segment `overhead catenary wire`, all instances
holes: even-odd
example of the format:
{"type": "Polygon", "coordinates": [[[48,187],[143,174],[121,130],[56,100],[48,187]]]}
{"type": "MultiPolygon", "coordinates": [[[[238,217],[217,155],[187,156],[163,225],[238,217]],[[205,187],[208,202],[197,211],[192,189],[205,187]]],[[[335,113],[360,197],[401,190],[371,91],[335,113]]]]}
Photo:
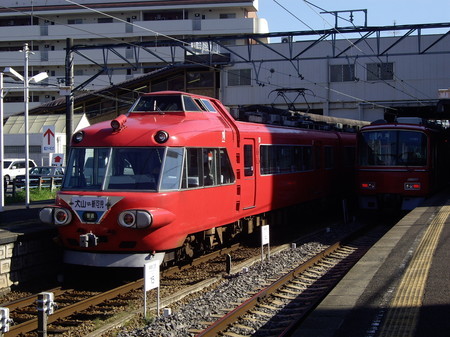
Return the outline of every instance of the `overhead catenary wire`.
{"type": "MultiPolygon", "coordinates": [[[[135,47],[141,48],[141,46],[131,42],[125,42],[121,40],[100,34],[66,24],[55,21],[54,22],[62,25],[69,26],[74,29],[79,29],[79,30],[87,33],[96,35],[103,38],[108,39],[112,41],[118,41],[122,44],[124,44],[135,47]]],[[[336,93],[356,100],[362,102],[370,104],[377,105],[377,104],[334,89],[328,88],[326,85],[321,87],[331,90],[336,93]]],[[[262,81],[261,79],[252,77],[251,79],[269,86],[279,88],[282,87],[266,81],[262,81]]],[[[111,15],[100,11],[94,10],[96,12],[118,20],[124,20],[111,15]]],[[[170,36],[163,34],[157,32],[152,30],[147,30],[156,36],[164,36],[170,38],[170,36]]],[[[31,15],[28,13],[19,11],[15,9],[0,5],[0,7],[7,8],[11,9],[26,15],[31,15]]],[[[66,0],[66,1],[80,6],[86,9],[86,6],[78,4],[71,0],[66,0]]],[[[308,82],[316,86],[321,84],[309,80],[305,80],[308,82]]],[[[291,76],[291,74],[287,74],[280,72],[276,72],[281,75],[286,76],[291,76]]],[[[197,64],[207,68],[209,66],[202,63],[197,64]]],[[[134,23],[130,22],[129,24],[138,27],[143,28],[134,23]]],[[[162,55],[168,56],[167,54],[157,51],[162,55]]],[[[174,38],[174,39],[182,43],[185,41],[179,40],[174,38]]],[[[228,71],[221,69],[222,72],[228,73],[228,71]]],[[[38,18],[35,12],[31,14],[38,18]]],[[[382,108],[390,108],[384,106],[382,108]]],[[[44,19],[43,16],[39,18],[44,19]]],[[[313,30],[310,26],[309,28],[313,30]]],[[[49,18],[45,18],[46,20],[49,18]]]]}
{"type": "MultiPolygon", "coordinates": [[[[392,84],[381,78],[379,78],[383,83],[392,88],[403,93],[404,94],[416,100],[420,104],[422,104],[421,99],[405,91],[398,88],[392,84]]],[[[330,12],[323,8],[318,6],[307,0],[303,0],[313,11],[316,14],[325,22],[332,27],[332,24],[330,23],[316,12],[312,7],[314,7],[325,12],[330,12]]],[[[345,36],[342,33],[337,27],[332,28],[339,34],[343,36],[344,39],[348,41],[350,45],[356,49],[361,53],[367,56],[365,52],[345,36]]],[[[403,83],[408,85],[420,93],[420,90],[411,85],[405,81],[401,79],[393,73],[393,76],[399,80],[403,83]]],[[[356,63],[366,70],[366,71],[370,71],[366,66],[356,61],[356,63]]],[[[353,25],[353,27],[356,27],[352,21],[345,18],[338,17],[346,21],[347,21],[353,25]]],[[[372,46],[368,43],[366,39],[363,39],[369,48],[373,51],[372,46]]],[[[383,64],[384,62],[377,56],[378,61],[383,64]]],[[[432,99],[422,92],[421,93],[428,99],[432,99]]],[[[369,56],[368,56],[371,61],[376,62],[376,60],[374,60],[369,56]]]]}

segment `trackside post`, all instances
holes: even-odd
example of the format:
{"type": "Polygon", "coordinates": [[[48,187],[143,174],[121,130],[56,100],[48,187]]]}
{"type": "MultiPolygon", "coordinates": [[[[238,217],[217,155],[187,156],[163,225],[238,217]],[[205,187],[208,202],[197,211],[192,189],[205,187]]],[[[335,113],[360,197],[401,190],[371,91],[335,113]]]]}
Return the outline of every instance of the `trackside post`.
{"type": "Polygon", "coordinates": [[[147,314],[147,291],[157,288],[157,316],[159,316],[160,308],[160,274],[159,261],[155,260],[148,263],[144,264],[144,319],[147,314]]]}
{"type": "Polygon", "coordinates": [[[266,245],[267,243],[268,251],[267,257],[270,262],[270,226],[268,225],[266,225],[261,227],[261,262],[263,262],[264,256],[264,245],[266,245]]]}

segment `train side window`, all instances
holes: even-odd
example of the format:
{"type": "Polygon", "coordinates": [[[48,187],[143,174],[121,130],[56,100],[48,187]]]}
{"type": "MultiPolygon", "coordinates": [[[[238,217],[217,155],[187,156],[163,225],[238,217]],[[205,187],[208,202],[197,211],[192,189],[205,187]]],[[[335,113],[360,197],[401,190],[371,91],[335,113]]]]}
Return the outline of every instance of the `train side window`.
{"type": "Polygon", "coordinates": [[[207,109],[209,111],[213,112],[217,112],[215,108],[213,106],[209,100],[203,99],[201,100],[207,109]]]}
{"type": "Polygon", "coordinates": [[[254,171],[253,167],[253,146],[251,145],[244,145],[244,175],[247,176],[253,176],[254,171]]]}
{"type": "Polygon", "coordinates": [[[161,183],[160,190],[178,190],[180,186],[181,173],[182,171],[183,148],[169,148],[166,153],[161,183]]]}
{"type": "Polygon", "coordinates": [[[208,110],[201,100],[199,99],[194,99],[194,100],[200,108],[200,109],[204,111],[208,111],[208,110]]]}
{"type": "Polygon", "coordinates": [[[200,169],[201,167],[200,163],[201,157],[201,149],[197,148],[187,148],[186,162],[187,168],[185,169],[187,173],[187,188],[194,188],[203,186],[203,176],[199,173],[201,173],[200,169]]]}
{"type": "Polygon", "coordinates": [[[324,146],[324,153],[325,169],[332,169],[334,166],[334,148],[330,146],[326,146],[325,148],[324,146]]]}
{"type": "Polygon", "coordinates": [[[313,163],[312,158],[312,147],[310,146],[306,146],[302,148],[302,160],[303,158],[302,165],[302,171],[306,171],[311,170],[313,166],[312,163],[313,163]]]}
{"type": "Polygon", "coordinates": [[[233,183],[235,179],[231,164],[228,155],[226,151],[226,149],[220,149],[220,184],[226,184],[233,183]]]}
{"type": "Polygon", "coordinates": [[[317,170],[321,168],[322,166],[322,146],[318,146],[318,145],[314,147],[315,149],[314,153],[315,165],[315,169],[317,170]]]}
{"type": "Polygon", "coordinates": [[[195,188],[207,186],[215,186],[223,184],[229,184],[234,182],[235,178],[231,164],[226,149],[214,148],[187,148],[184,166],[183,180],[181,186],[182,189],[191,188],[195,188]]]}
{"type": "Polygon", "coordinates": [[[348,146],[344,148],[344,166],[347,167],[354,167],[355,165],[356,153],[356,149],[357,148],[348,146]]]}
{"type": "Polygon", "coordinates": [[[215,149],[203,149],[203,168],[204,186],[210,186],[217,185],[217,157],[215,149]]]}
{"type": "Polygon", "coordinates": [[[201,111],[200,107],[196,104],[192,98],[192,97],[187,96],[183,96],[183,100],[185,111],[201,111]]]}

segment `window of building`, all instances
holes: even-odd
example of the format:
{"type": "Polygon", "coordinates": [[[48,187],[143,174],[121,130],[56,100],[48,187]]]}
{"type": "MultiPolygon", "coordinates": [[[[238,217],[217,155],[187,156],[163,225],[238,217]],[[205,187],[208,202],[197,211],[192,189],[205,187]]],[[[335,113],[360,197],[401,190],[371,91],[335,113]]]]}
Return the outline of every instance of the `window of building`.
{"type": "Polygon", "coordinates": [[[355,69],[354,65],[350,65],[347,64],[343,65],[330,65],[330,81],[333,82],[340,82],[353,81],[355,77],[355,69]]]}
{"type": "Polygon", "coordinates": [[[68,19],[68,24],[81,24],[83,23],[83,19],[79,18],[77,19],[68,19]]]}
{"type": "Polygon", "coordinates": [[[107,18],[103,17],[102,18],[98,18],[97,22],[100,23],[113,23],[113,18],[105,17],[107,18]]]}
{"type": "Polygon", "coordinates": [[[236,13],[223,13],[219,15],[219,18],[222,19],[232,19],[236,18],[236,13]]]}
{"type": "Polygon", "coordinates": [[[228,86],[238,86],[251,85],[251,69],[235,69],[233,70],[229,70],[228,73],[228,86]]]}
{"type": "Polygon", "coordinates": [[[371,81],[382,80],[392,80],[393,78],[393,64],[392,62],[388,62],[386,63],[369,63],[366,68],[367,70],[367,80],[371,81]]]}
{"type": "Polygon", "coordinates": [[[182,11],[166,11],[168,12],[162,11],[157,11],[153,12],[147,12],[143,14],[143,20],[146,21],[167,20],[183,20],[184,16],[182,11]]]}
{"type": "Polygon", "coordinates": [[[187,72],[186,74],[187,88],[212,87],[214,86],[214,72],[206,72],[196,71],[194,72],[187,72]]]}

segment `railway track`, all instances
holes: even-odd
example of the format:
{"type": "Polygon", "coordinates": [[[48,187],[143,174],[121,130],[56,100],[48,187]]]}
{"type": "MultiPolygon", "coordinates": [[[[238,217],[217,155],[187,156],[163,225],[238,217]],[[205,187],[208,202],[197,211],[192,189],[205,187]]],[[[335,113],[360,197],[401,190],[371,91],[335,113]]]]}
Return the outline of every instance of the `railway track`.
{"type": "MultiPolygon", "coordinates": [[[[108,291],[90,292],[78,292],[72,289],[55,288],[47,291],[55,293],[55,301],[59,307],[52,315],[48,316],[48,333],[65,333],[69,332],[71,336],[102,336],[101,329],[93,328],[92,321],[99,317],[104,322],[108,316],[114,316],[119,310],[128,314],[122,320],[134,319],[142,315],[143,287],[143,280],[139,279],[108,291]],[[139,309],[129,309],[129,302],[133,298],[137,301],[139,309]],[[73,326],[77,326],[77,333],[71,330],[73,326]]],[[[259,261],[260,257],[260,248],[242,249],[246,252],[240,258],[236,258],[236,252],[242,250],[238,244],[195,260],[192,264],[170,268],[162,272],[162,307],[173,305],[175,309],[180,305],[189,294],[202,291],[214,284],[221,283],[225,274],[225,255],[234,254],[234,262],[242,262],[232,268],[231,274],[238,274],[241,269],[259,261]],[[202,273],[208,267],[212,268],[211,275],[207,277],[202,273]]],[[[243,304],[258,303],[264,305],[252,311],[263,312],[267,322],[272,320],[268,315],[279,317],[287,316],[290,320],[298,311],[305,312],[305,308],[299,309],[285,303],[283,297],[299,297],[298,292],[303,291],[304,300],[308,303],[313,303],[313,295],[317,301],[338,281],[337,276],[330,278],[331,272],[322,271],[323,276],[318,276],[316,281],[312,281],[312,275],[320,275],[319,271],[310,269],[305,273],[307,281],[298,281],[297,276],[305,266],[288,273],[293,275],[272,277],[273,281],[278,280],[272,288],[280,289],[281,279],[292,279],[292,284],[288,286],[271,300],[267,300],[271,291],[261,286],[255,290],[252,299],[245,300],[243,304]],[[269,308],[275,310],[271,315],[269,308]]],[[[36,317],[36,296],[30,296],[22,300],[0,305],[9,307],[14,324],[4,336],[36,336],[36,331],[38,324],[36,317]]],[[[232,333],[245,335],[242,331],[261,330],[266,329],[265,323],[261,325],[261,318],[252,318],[243,320],[254,324],[246,327],[240,322],[230,331],[241,331],[232,333]]],[[[342,251],[351,250],[352,259],[344,257],[340,259],[350,264],[354,263],[357,255],[362,254],[362,246],[357,249],[340,247],[342,251]]],[[[215,336],[216,332],[209,333],[208,329],[217,329],[210,326],[202,333],[197,326],[182,336],[193,335],[198,332],[205,336],[215,336]]],[[[340,268],[344,274],[349,267],[342,267],[343,262],[330,264],[334,274],[340,268]]],[[[286,244],[278,247],[272,247],[271,251],[274,255],[278,252],[289,250],[290,245],[286,244]]],[[[229,314],[238,313],[240,318],[247,309],[238,308],[232,309],[227,305],[229,314]]],[[[319,255],[322,257],[326,255],[337,259],[337,255],[342,253],[329,253],[336,245],[319,255]]],[[[331,262],[314,262],[308,262],[323,269],[331,262]]],[[[113,326],[120,326],[121,322],[115,321],[110,326],[106,325],[102,330],[107,331],[113,326]]],[[[215,324],[220,321],[225,321],[229,324],[231,318],[220,318],[215,324]]],[[[318,251],[303,253],[301,255],[313,255],[317,253],[318,251]]],[[[217,317],[209,317],[206,321],[213,322],[217,317]]],[[[297,298],[296,303],[302,303],[297,298]]],[[[148,297],[154,299],[150,293],[148,297]]],[[[366,248],[371,244],[365,244],[366,248]]]]}
{"type": "MultiPolygon", "coordinates": [[[[70,327],[76,325],[80,325],[87,319],[69,319],[70,317],[81,314],[89,320],[89,316],[93,316],[98,315],[99,310],[104,312],[106,316],[108,311],[114,312],[116,307],[125,306],[126,302],[121,302],[120,296],[126,295],[128,300],[136,299],[142,295],[142,289],[145,282],[142,278],[108,290],[95,292],[91,291],[83,291],[72,289],[63,289],[61,286],[45,291],[53,293],[57,307],[53,314],[47,317],[47,322],[49,325],[49,332],[56,333],[62,333],[70,327]],[[84,312],[90,308],[94,308],[92,313],[84,312]],[[94,307],[102,305],[101,310],[94,307]]],[[[38,329],[38,311],[36,305],[38,294],[34,294],[8,303],[4,303],[0,306],[9,308],[11,317],[14,323],[10,328],[10,331],[4,334],[5,337],[9,337],[27,334],[38,329]]],[[[236,244],[228,248],[225,248],[204,256],[195,259],[192,263],[182,266],[171,267],[162,272],[162,277],[169,278],[177,273],[230,253],[240,248],[240,244],[236,244]]]]}
{"type": "Polygon", "coordinates": [[[352,237],[332,245],[306,262],[286,273],[265,286],[255,290],[254,295],[244,301],[233,309],[225,309],[226,313],[212,323],[202,322],[208,325],[204,330],[193,329],[189,332],[196,334],[197,337],[227,336],[231,337],[248,336],[288,336],[301,322],[322,300],[345,275],[350,269],[367,251],[379,237],[379,233],[372,232],[355,238],[352,237]]]}

